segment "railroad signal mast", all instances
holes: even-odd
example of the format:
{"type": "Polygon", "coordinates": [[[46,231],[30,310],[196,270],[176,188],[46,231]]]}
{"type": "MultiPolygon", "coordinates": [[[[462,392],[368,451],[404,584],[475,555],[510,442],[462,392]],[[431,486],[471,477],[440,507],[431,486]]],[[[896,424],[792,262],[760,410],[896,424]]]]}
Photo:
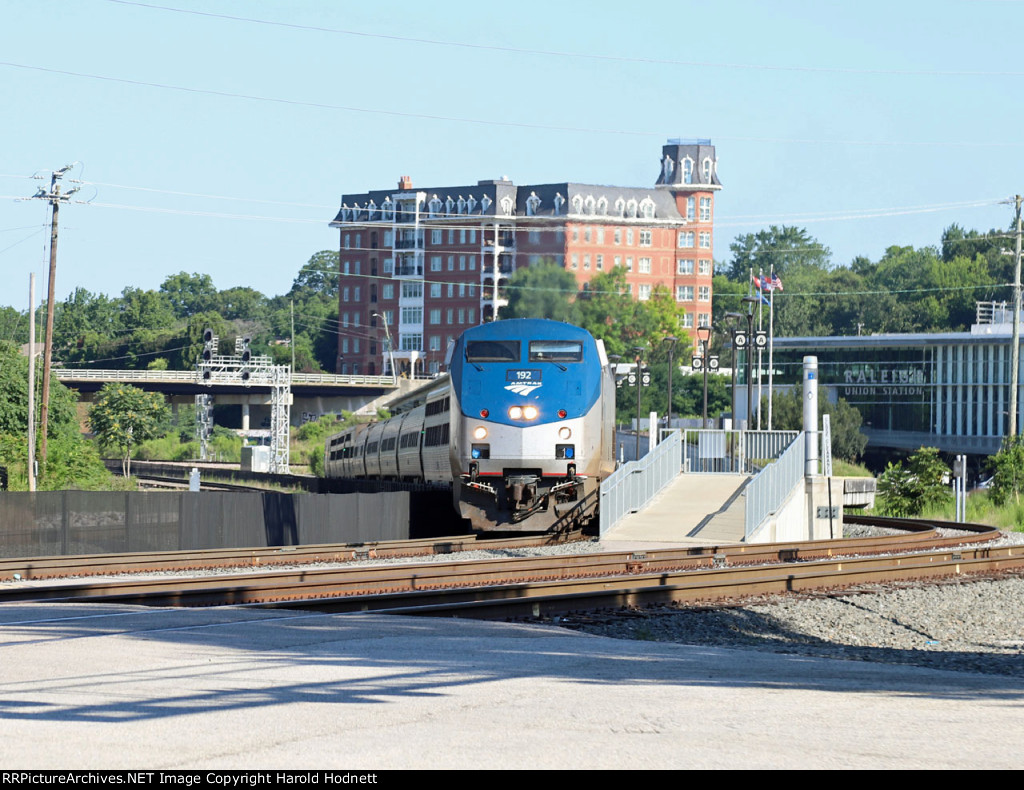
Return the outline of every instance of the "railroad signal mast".
{"type": "MultiPolygon", "coordinates": [[[[268,387],[271,392],[271,419],[270,472],[275,473],[288,473],[290,460],[289,442],[291,394],[291,365],[275,365],[268,355],[253,355],[250,347],[251,337],[236,337],[234,355],[218,355],[219,339],[209,328],[203,332],[204,347],[197,364],[197,377],[199,382],[209,387],[214,384],[268,387]]],[[[212,395],[205,394],[195,396],[199,426],[202,460],[208,460],[208,439],[213,427],[212,395]]]]}

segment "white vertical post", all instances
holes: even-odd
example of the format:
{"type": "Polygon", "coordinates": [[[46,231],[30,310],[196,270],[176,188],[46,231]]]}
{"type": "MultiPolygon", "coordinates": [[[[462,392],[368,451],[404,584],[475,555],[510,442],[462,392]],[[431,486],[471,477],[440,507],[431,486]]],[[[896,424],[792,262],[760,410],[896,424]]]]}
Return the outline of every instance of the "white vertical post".
{"type": "Polygon", "coordinates": [[[818,434],[817,430],[818,416],[818,365],[816,356],[804,356],[803,361],[803,430],[805,434],[805,476],[812,476],[817,474],[818,455],[818,434]]]}

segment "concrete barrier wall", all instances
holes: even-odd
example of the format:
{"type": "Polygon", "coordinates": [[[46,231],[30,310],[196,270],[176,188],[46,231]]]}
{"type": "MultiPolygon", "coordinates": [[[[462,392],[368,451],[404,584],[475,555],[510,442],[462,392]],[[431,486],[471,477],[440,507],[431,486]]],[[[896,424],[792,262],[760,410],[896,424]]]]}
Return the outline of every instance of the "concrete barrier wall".
{"type": "Polygon", "coordinates": [[[296,545],[316,543],[353,543],[457,534],[459,523],[450,504],[450,493],[405,491],[376,493],[312,494],[209,492],[96,492],[64,491],[56,492],[0,492],[0,558],[296,545]]]}

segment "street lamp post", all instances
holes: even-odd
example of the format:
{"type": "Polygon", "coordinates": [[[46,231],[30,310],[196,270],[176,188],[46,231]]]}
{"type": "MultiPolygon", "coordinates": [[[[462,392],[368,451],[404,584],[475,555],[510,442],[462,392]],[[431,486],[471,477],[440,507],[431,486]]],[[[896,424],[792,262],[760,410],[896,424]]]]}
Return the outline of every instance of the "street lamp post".
{"type": "Polygon", "coordinates": [[[642,357],[645,347],[634,347],[635,375],[636,379],[637,397],[636,427],[635,434],[635,460],[639,461],[641,405],[641,397],[642,385],[641,381],[642,357]]]}
{"type": "MultiPolygon", "coordinates": [[[[736,412],[736,398],[737,378],[738,358],[737,335],[741,334],[741,330],[734,326],[730,326],[728,331],[730,332],[732,348],[731,395],[731,403],[733,430],[738,430],[738,422],[736,412]]],[[[736,312],[729,312],[725,314],[725,318],[731,321],[743,320],[744,315],[736,312]]],[[[750,342],[748,337],[745,342],[750,342]]]]}
{"type": "Polygon", "coordinates": [[[671,336],[667,336],[663,341],[668,344],[669,375],[668,378],[668,398],[667,421],[667,428],[671,431],[672,413],[672,399],[673,377],[673,359],[674,349],[678,341],[677,337],[671,336]]]}
{"type": "Polygon", "coordinates": [[[746,352],[747,371],[746,375],[747,381],[747,412],[746,429],[749,430],[752,420],[752,399],[753,395],[752,380],[752,356],[751,347],[753,340],[753,305],[759,303],[760,299],[757,297],[744,297],[741,301],[749,306],[746,316],[748,324],[746,352]]]}
{"type": "Polygon", "coordinates": [[[702,326],[695,329],[701,346],[701,350],[703,374],[703,397],[702,428],[708,429],[708,379],[709,357],[709,343],[712,331],[710,326],[702,326]]]}
{"type": "Polygon", "coordinates": [[[382,320],[384,326],[390,361],[391,373],[392,377],[397,384],[397,371],[395,365],[393,350],[393,345],[391,339],[388,323],[386,318],[381,314],[377,312],[372,312],[371,315],[382,320]]]}

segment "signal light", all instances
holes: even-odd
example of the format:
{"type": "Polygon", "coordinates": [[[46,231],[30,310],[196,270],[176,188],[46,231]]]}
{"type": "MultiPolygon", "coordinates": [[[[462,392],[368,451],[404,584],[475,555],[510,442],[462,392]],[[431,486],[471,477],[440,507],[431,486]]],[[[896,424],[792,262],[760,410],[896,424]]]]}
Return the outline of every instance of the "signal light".
{"type": "Polygon", "coordinates": [[[486,419],[489,415],[489,410],[485,408],[480,410],[480,417],[486,419]]]}
{"type": "Polygon", "coordinates": [[[567,415],[567,411],[564,409],[559,409],[557,413],[557,414],[560,419],[564,419],[567,415]]]}

